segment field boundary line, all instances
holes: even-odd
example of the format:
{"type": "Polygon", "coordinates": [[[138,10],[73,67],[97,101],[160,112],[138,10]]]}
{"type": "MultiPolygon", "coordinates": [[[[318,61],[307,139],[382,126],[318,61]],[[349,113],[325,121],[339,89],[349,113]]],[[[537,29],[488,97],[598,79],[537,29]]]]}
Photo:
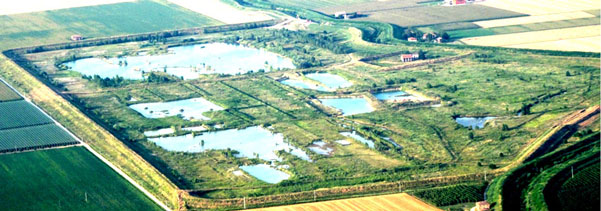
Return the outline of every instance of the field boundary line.
{"type": "Polygon", "coordinates": [[[158,205],[164,210],[171,211],[171,209],[149,192],[143,187],[136,182],[130,177],[97,152],[93,149],[86,143],[81,140],[70,131],[43,110],[38,106],[31,101],[30,99],[23,95],[19,92],[11,85],[6,82],[2,77],[0,80],[24,99],[49,118],[59,127],[65,131],[95,156],[125,179],[131,184],[146,195],[150,199],[158,205]]]}

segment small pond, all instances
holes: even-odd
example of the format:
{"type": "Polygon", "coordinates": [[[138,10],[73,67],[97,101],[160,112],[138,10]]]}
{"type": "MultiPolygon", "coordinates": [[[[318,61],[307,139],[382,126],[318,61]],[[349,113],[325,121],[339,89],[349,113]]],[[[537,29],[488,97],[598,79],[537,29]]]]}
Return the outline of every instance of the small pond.
{"type": "Polygon", "coordinates": [[[365,138],[361,136],[357,133],[354,131],[350,132],[341,132],[340,134],[344,136],[352,138],[364,144],[368,144],[366,145],[370,148],[374,148],[374,142],[371,140],[365,138]]]}
{"type": "Polygon", "coordinates": [[[200,135],[192,137],[191,135],[171,137],[149,138],[148,140],[169,151],[190,152],[203,152],[207,150],[225,150],[229,148],[238,151],[237,157],[253,158],[257,157],[264,160],[273,161],[279,161],[283,160],[275,153],[281,149],[304,160],[311,161],[307,154],[303,151],[285,142],[282,134],[269,132],[270,131],[258,126],[238,130],[234,129],[212,132],[206,132],[200,135]]]}
{"type": "Polygon", "coordinates": [[[287,179],[291,176],[284,172],[283,172],[265,164],[257,164],[259,165],[242,166],[238,167],[250,175],[260,180],[268,183],[275,184],[287,179]]]}
{"type": "Polygon", "coordinates": [[[161,118],[171,116],[181,115],[183,119],[190,120],[194,119],[199,120],[209,120],[209,118],[202,115],[203,112],[212,111],[223,110],[223,108],[212,103],[213,102],[208,101],[203,98],[193,98],[191,99],[181,100],[177,101],[165,102],[149,103],[145,103],[130,105],[129,107],[133,109],[141,114],[147,118],[161,118]]]}
{"type": "Polygon", "coordinates": [[[366,99],[362,98],[333,98],[331,99],[319,99],[324,105],[338,109],[342,112],[344,116],[354,115],[355,114],[366,113],[371,112],[375,110],[366,99]]]}
{"type": "Polygon", "coordinates": [[[328,147],[326,143],[322,141],[317,141],[307,148],[314,152],[321,155],[329,155],[333,152],[333,148],[329,147],[328,147]]]}
{"type": "Polygon", "coordinates": [[[455,119],[455,121],[459,124],[466,127],[470,127],[473,129],[483,129],[487,121],[497,118],[495,117],[460,117],[455,119]]]}
{"type": "Polygon", "coordinates": [[[186,127],[181,129],[184,131],[191,131],[195,132],[208,130],[203,126],[195,126],[193,127],[186,127]]]}
{"type": "Polygon", "coordinates": [[[270,67],[275,69],[282,68],[295,68],[292,60],[264,50],[237,45],[221,43],[211,43],[207,44],[201,44],[184,46],[172,47],[168,49],[169,53],[156,55],[149,55],[141,54],[137,56],[128,56],[121,58],[87,58],[65,63],[69,67],[73,70],[89,76],[97,75],[111,78],[116,76],[120,76],[126,79],[143,79],[142,72],[159,71],[163,71],[169,74],[188,79],[198,78],[200,74],[229,74],[246,73],[252,70],[255,71],[262,69],[269,72],[270,67]],[[127,65],[118,65],[123,64],[127,61],[127,65]]]}
{"type": "Polygon", "coordinates": [[[283,84],[297,88],[304,89],[311,89],[319,91],[329,91],[328,88],[325,87],[318,84],[313,84],[305,81],[293,79],[287,79],[280,82],[283,84]]]}
{"type": "Polygon", "coordinates": [[[311,73],[304,75],[309,78],[317,81],[323,84],[328,88],[331,90],[335,90],[339,88],[344,88],[352,86],[352,83],[348,81],[342,77],[334,74],[326,73],[311,73]]]}
{"type": "Polygon", "coordinates": [[[171,134],[175,132],[175,130],[171,128],[163,128],[165,129],[161,129],[153,131],[145,131],[144,134],[145,136],[150,137],[155,136],[159,136],[171,134]]]}
{"type": "Polygon", "coordinates": [[[390,100],[394,100],[394,101],[398,100],[402,101],[409,100],[417,100],[417,97],[414,96],[402,91],[393,91],[391,92],[386,92],[374,93],[373,95],[379,100],[384,100],[382,101],[390,100]]]}

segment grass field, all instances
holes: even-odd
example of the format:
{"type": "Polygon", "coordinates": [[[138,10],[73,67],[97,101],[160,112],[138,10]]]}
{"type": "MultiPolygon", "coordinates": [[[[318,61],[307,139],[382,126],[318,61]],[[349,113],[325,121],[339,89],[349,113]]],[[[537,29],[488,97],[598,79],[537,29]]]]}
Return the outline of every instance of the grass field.
{"type": "Polygon", "coordinates": [[[0,130],[14,128],[46,124],[52,123],[53,121],[40,111],[32,105],[25,101],[12,101],[10,102],[6,102],[0,103],[0,130]]]}
{"type": "Polygon", "coordinates": [[[375,1],[376,0],[308,0],[304,1],[300,0],[273,0],[269,1],[271,2],[284,5],[297,7],[311,9],[329,7],[333,6],[346,5],[356,3],[375,1]]]}
{"type": "Polygon", "coordinates": [[[0,82],[0,102],[11,101],[23,99],[15,92],[3,82],[0,82]]]}
{"type": "Polygon", "coordinates": [[[495,8],[478,5],[469,5],[453,7],[435,6],[418,5],[418,1],[383,1],[381,2],[373,2],[344,5],[317,9],[319,11],[328,14],[332,14],[338,11],[355,12],[359,12],[366,17],[356,18],[352,20],[363,20],[385,22],[395,24],[402,27],[426,25],[430,25],[468,21],[473,21],[513,17],[523,15],[519,13],[495,8]]]}
{"type": "Polygon", "coordinates": [[[450,31],[449,34],[453,39],[462,39],[472,37],[478,37],[494,35],[508,34],[512,34],[526,32],[531,32],[548,30],[559,29],[564,29],[576,27],[588,26],[592,26],[599,25],[599,17],[594,17],[590,18],[585,18],[562,20],[543,22],[511,25],[507,26],[503,26],[487,28],[480,28],[450,31]]]}
{"type": "Polygon", "coordinates": [[[479,37],[467,38],[460,40],[461,42],[472,45],[499,46],[510,46],[540,42],[553,41],[559,40],[592,37],[600,36],[601,25],[594,25],[592,26],[587,26],[548,30],[527,32],[507,34],[479,37]]]}
{"type": "Polygon", "coordinates": [[[80,143],[61,128],[54,124],[48,124],[46,125],[33,126],[27,127],[10,129],[0,130],[0,151],[3,152],[13,151],[28,150],[46,147],[51,147],[75,144],[80,143]]]}
{"type": "Polygon", "coordinates": [[[502,0],[495,0],[493,1],[486,1],[480,4],[491,7],[518,12],[531,15],[540,15],[581,11],[599,9],[601,6],[601,0],[575,0],[571,1],[555,0],[538,0],[524,1],[502,0]]]}
{"type": "Polygon", "coordinates": [[[16,2],[7,2],[0,4],[0,15],[7,15],[23,13],[39,12],[44,11],[71,8],[76,7],[93,6],[97,5],[118,3],[132,1],[134,0],[88,0],[84,1],[70,0],[57,0],[50,2],[46,1],[32,0],[23,0],[16,2]]]}
{"type": "Polygon", "coordinates": [[[382,210],[380,211],[388,210],[411,211],[436,211],[441,210],[433,206],[428,204],[415,197],[412,196],[405,193],[393,194],[389,195],[365,197],[319,202],[285,206],[257,209],[252,209],[258,211],[271,211],[280,210],[293,211],[316,210],[332,211],[343,210],[355,211],[368,210],[382,210]]]}
{"type": "Polygon", "coordinates": [[[599,47],[601,44],[600,37],[596,36],[592,36],[594,37],[589,37],[557,40],[553,41],[537,42],[525,44],[512,45],[507,47],[521,48],[536,49],[541,49],[556,50],[560,51],[565,50],[577,51],[594,52],[600,52],[601,50],[599,47]]]}
{"type": "Polygon", "coordinates": [[[69,41],[70,36],[74,34],[80,34],[87,38],[165,30],[170,29],[205,26],[219,24],[220,22],[173,4],[160,1],[140,0],[142,1],[120,3],[87,7],[83,7],[23,14],[0,16],[0,28],[5,29],[0,32],[0,49],[28,46],[38,44],[69,41]]]}
{"type": "Polygon", "coordinates": [[[586,12],[580,11],[576,11],[574,12],[570,12],[555,14],[550,14],[531,16],[512,18],[508,18],[495,20],[481,21],[473,22],[477,25],[483,28],[487,28],[504,26],[515,25],[519,25],[535,23],[556,21],[587,18],[595,17],[596,16],[586,12]]]}
{"type": "Polygon", "coordinates": [[[220,0],[204,0],[201,5],[200,2],[195,1],[179,0],[168,0],[170,2],[199,13],[206,16],[227,24],[232,24],[250,22],[269,20],[274,18],[264,12],[254,11],[232,6],[225,3],[220,0]]]}
{"type": "Polygon", "coordinates": [[[1,197],[0,210],[162,210],[149,199],[124,179],[82,147],[70,147],[70,148],[46,150],[33,152],[0,155],[0,178],[3,182],[3,186],[0,190],[1,197]]]}

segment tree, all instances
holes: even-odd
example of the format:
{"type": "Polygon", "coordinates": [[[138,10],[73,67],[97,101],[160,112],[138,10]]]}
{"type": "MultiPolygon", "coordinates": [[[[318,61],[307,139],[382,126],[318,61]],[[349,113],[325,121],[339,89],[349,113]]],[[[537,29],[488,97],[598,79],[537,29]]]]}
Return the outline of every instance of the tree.
{"type": "Polygon", "coordinates": [[[508,125],[507,124],[503,124],[502,127],[502,131],[508,131],[509,129],[508,125]]]}
{"type": "Polygon", "coordinates": [[[568,71],[566,71],[566,76],[568,77],[572,76],[570,72],[568,71]]]}
{"type": "Polygon", "coordinates": [[[444,39],[445,41],[450,39],[450,35],[446,32],[443,32],[441,38],[442,36],[443,41],[444,39]]]}
{"type": "Polygon", "coordinates": [[[475,139],[474,138],[474,134],[471,130],[468,134],[468,138],[471,140],[475,139]]]}

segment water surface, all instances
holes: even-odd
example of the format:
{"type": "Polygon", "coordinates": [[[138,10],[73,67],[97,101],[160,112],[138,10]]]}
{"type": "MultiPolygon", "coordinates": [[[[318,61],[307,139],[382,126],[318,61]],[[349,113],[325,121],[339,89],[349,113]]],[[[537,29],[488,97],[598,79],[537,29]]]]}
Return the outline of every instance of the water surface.
{"type": "Polygon", "coordinates": [[[260,180],[268,183],[275,184],[287,179],[291,176],[286,173],[281,171],[271,167],[271,166],[264,164],[257,164],[259,165],[243,166],[238,167],[243,170],[250,175],[260,180]]]}
{"type": "Polygon", "coordinates": [[[163,128],[165,129],[161,129],[153,131],[146,131],[145,130],[144,135],[148,137],[157,136],[166,135],[171,134],[175,132],[175,130],[171,128],[163,128]]]}
{"type": "Polygon", "coordinates": [[[366,99],[362,98],[336,98],[332,99],[319,99],[324,105],[335,108],[339,110],[346,116],[363,113],[367,113],[371,112],[375,110],[366,99]]]}
{"type": "Polygon", "coordinates": [[[313,142],[313,145],[307,148],[314,152],[321,155],[329,155],[333,152],[333,148],[327,146],[325,142],[321,141],[320,141],[313,142]]]}
{"type": "Polygon", "coordinates": [[[374,93],[374,96],[379,100],[402,100],[400,101],[409,100],[415,100],[418,98],[414,96],[402,91],[393,91],[391,92],[386,92],[374,93]]]}
{"type": "Polygon", "coordinates": [[[210,118],[204,116],[201,114],[205,112],[212,111],[223,110],[223,108],[212,103],[213,102],[208,101],[203,98],[194,98],[190,99],[166,102],[149,103],[145,103],[130,105],[129,107],[133,109],[147,118],[161,118],[171,116],[181,115],[183,119],[190,120],[194,119],[199,120],[209,120],[210,118]]]}
{"type": "Polygon", "coordinates": [[[349,137],[358,141],[362,143],[367,145],[370,148],[374,148],[374,142],[371,140],[365,138],[360,135],[354,131],[350,132],[341,132],[340,134],[344,136],[349,137]]]}
{"type": "Polygon", "coordinates": [[[460,117],[455,119],[455,121],[459,124],[466,127],[470,127],[473,129],[483,129],[487,121],[497,118],[495,117],[460,117]]]}
{"type": "Polygon", "coordinates": [[[209,43],[168,48],[169,53],[156,55],[150,55],[142,54],[135,56],[128,56],[121,58],[87,58],[65,63],[69,67],[73,70],[89,76],[98,75],[104,78],[107,77],[112,78],[116,76],[120,76],[126,79],[143,79],[143,72],[159,71],[187,79],[191,79],[198,78],[200,74],[227,74],[234,75],[238,73],[246,73],[250,71],[257,71],[261,68],[268,72],[270,67],[275,69],[282,68],[295,68],[292,60],[262,49],[258,49],[237,45],[221,43],[209,43]],[[119,65],[119,61],[123,64],[127,61],[127,65],[119,65]]]}
{"type": "Polygon", "coordinates": [[[348,81],[342,77],[334,74],[326,73],[311,73],[304,75],[307,77],[314,80],[318,81],[323,84],[328,88],[331,90],[335,90],[340,88],[344,88],[352,86],[352,83],[348,81]]]}

